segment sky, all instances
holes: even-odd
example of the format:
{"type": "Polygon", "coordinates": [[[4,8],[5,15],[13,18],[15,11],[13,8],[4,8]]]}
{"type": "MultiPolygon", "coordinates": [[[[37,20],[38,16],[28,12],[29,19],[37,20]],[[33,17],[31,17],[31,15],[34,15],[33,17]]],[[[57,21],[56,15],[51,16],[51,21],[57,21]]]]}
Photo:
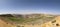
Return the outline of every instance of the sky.
{"type": "Polygon", "coordinates": [[[26,14],[35,13],[39,13],[52,14],[60,14],[60,0],[0,0],[0,14],[26,14]]]}

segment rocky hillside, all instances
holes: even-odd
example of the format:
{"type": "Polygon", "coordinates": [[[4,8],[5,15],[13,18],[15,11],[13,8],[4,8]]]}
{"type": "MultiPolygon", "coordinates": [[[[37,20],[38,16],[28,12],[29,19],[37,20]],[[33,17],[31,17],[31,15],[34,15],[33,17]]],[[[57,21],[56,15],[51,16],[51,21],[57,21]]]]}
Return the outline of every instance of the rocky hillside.
{"type": "MultiPolygon", "coordinates": [[[[29,14],[25,15],[17,14],[2,14],[4,15],[0,15],[0,19],[1,19],[8,22],[8,21],[13,22],[17,23],[15,22],[23,23],[31,22],[35,22],[35,20],[40,20],[41,20],[41,19],[45,21],[46,20],[50,21],[49,20],[49,19],[53,19],[55,17],[53,15],[49,15],[41,14],[29,14]]],[[[39,22],[40,22],[41,21],[39,21],[39,22]]]]}
{"type": "Polygon", "coordinates": [[[16,27],[16,26],[6,22],[5,21],[0,19],[0,27],[16,27]]]}
{"type": "Polygon", "coordinates": [[[55,15],[45,14],[28,14],[24,15],[18,14],[2,14],[1,16],[0,14],[0,18],[3,22],[4,20],[4,24],[6,22],[7,25],[8,23],[14,25],[23,25],[21,24],[26,25],[27,23],[28,27],[30,25],[35,25],[36,24],[40,25],[48,22],[53,20],[53,18],[54,20],[56,16],[55,15]]]}

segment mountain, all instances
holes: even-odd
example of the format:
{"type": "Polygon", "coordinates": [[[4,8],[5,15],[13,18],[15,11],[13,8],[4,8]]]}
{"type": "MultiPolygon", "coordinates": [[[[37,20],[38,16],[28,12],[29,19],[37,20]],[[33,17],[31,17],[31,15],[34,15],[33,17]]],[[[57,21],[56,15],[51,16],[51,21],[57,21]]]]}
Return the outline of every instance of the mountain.
{"type": "Polygon", "coordinates": [[[40,20],[43,19],[48,20],[49,19],[53,19],[54,15],[44,14],[28,14],[24,15],[18,14],[2,14],[1,16],[0,14],[0,19],[1,19],[8,22],[10,21],[11,22],[18,22],[22,23],[33,22],[36,20],[40,20]]]}
{"type": "MultiPolygon", "coordinates": [[[[22,14],[2,14],[2,15],[0,15],[0,19],[1,19],[1,21],[3,21],[4,23],[7,23],[5,25],[8,25],[8,27],[9,27],[9,25],[11,25],[12,26],[26,25],[26,26],[37,25],[38,24],[38,25],[41,25],[41,24],[47,23],[47,22],[54,20],[56,16],[58,16],[58,15],[51,15],[51,14],[26,14],[26,15],[22,15],[22,14]],[[8,25],[8,24],[10,24],[8,25]]],[[[4,24],[3,24],[4,27],[4,24]]],[[[6,27],[7,27],[7,26],[6,27]]]]}

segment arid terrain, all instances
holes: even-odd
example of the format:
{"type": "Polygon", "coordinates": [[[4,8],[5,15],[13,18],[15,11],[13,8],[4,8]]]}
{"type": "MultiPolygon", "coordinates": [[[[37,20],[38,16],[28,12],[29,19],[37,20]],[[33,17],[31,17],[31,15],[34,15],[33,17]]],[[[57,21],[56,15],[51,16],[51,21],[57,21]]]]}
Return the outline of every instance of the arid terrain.
{"type": "Polygon", "coordinates": [[[26,15],[14,14],[4,14],[0,15],[0,27],[60,27],[60,16],[56,15],[43,14],[32,14],[26,15]]]}

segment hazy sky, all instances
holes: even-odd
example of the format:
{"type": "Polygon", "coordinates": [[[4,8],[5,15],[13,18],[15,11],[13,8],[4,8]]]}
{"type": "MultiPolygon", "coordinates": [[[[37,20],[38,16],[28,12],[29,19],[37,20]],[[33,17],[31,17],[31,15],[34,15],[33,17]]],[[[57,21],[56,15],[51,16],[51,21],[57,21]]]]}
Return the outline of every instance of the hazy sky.
{"type": "Polygon", "coordinates": [[[15,13],[20,14],[34,13],[45,13],[56,14],[60,14],[60,1],[58,0],[0,0],[0,14],[13,13],[17,14],[15,13]]]}

